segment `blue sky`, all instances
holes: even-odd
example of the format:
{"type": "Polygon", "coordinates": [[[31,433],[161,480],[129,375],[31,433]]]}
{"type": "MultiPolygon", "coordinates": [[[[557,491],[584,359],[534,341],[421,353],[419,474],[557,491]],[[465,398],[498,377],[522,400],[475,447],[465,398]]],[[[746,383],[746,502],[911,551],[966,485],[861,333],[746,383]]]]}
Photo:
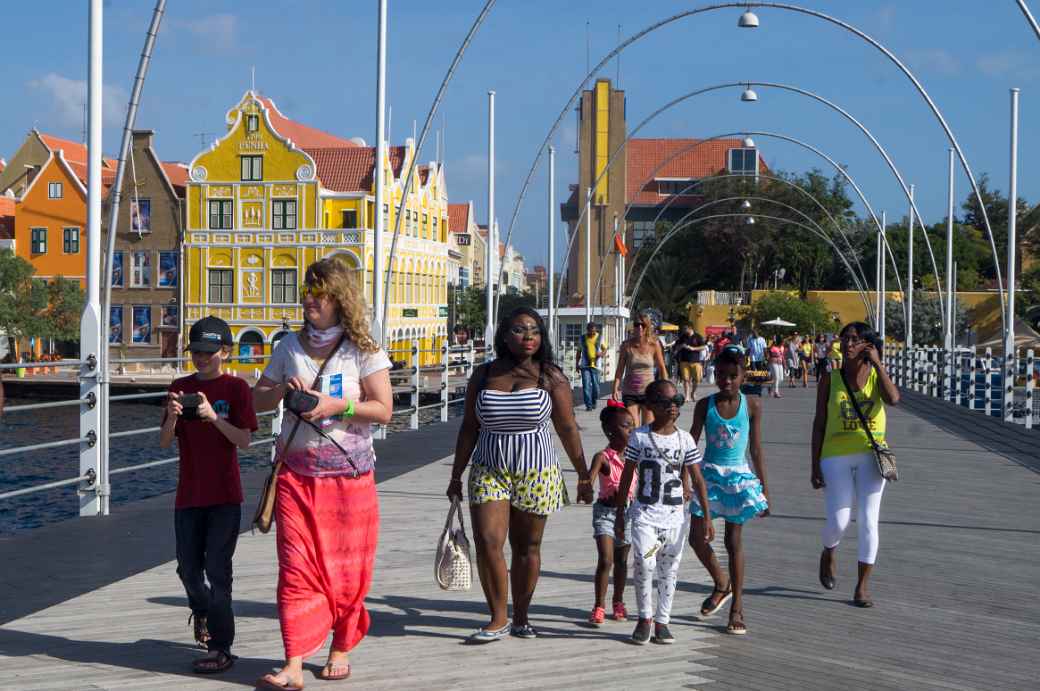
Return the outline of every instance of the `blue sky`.
{"type": "MultiPolygon", "coordinates": [[[[337,134],[374,140],[375,2],[173,0],[169,3],[143,98],[137,126],[157,130],[156,149],[165,160],[189,160],[200,149],[198,132],[220,133],[223,114],[249,86],[251,68],[255,66],[257,86],[290,117],[337,134]]],[[[909,81],[875,49],[835,26],[790,12],[759,7],[761,29],[737,29],[738,8],[685,18],[647,36],[623,53],[620,84],[627,92],[630,126],[677,95],[713,84],[742,80],[784,83],[815,91],[843,106],[874,132],[917,191],[918,205],[929,224],[945,217],[947,143],[940,127],[909,81]]],[[[592,64],[612,49],[621,23],[624,37],[696,3],[661,0],[639,3],[622,0],[500,0],[473,42],[448,91],[436,123],[445,126],[447,184],[452,201],[475,200],[481,219],[486,215],[486,91],[497,91],[497,214],[504,229],[540,143],[585,73],[585,21],[590,22],[592,64]]],[[[1040,78],[1040,45],[1012,0],[805,1],[801,4],[842,18],[886,45],[914,71],[945,115],[977,175],[988,172],[995,187],[1007,190],[1009,153],[1009,87],[1022,88],[1019,195],[1040,203],[1037,157],[1040,78]]],[[[52,3],[4,3],[5,25],[23,29],[5,32],[6,98],[0,113],[0,155],[10,157],[31,127],[79,140],[86,69],[87,1],[52,3]]],[[[741,104],[737,88],[690,99],[657,119],[642,132],[643,136],[704,137],[740,130],[771,131],[806,140],[847,166],[877,210],[896,218],[906,215],[907,200],[881,158],[859,131],[824,106],[804,97],[762,87],[757,104],[741,104]]],[[[424,117],[453,55],[482,4],[479,0],[440,2],[390,0],[389,97],[393,112],[390,135],[399,144],[424,117]]],[[[125,102],[153,5],[149,0],[108,0],[105,25],[106,152],[116,152],[125,102]]],[[[532,265],[546,261],[546,177],[541,165],[514,229],[514,243],[532,265]]],[[[760,138],[757,142],[770,166],[794,172],[827,164],[795,145],[760,138]]],[[[575,179],[574,116],[569,113],[556,137],[558,199],[575,179]]],[[[957,173],[957,205],[970,188],[964,175],[957,173]]],[[[436,154],[432,135],[422,157],[428,161],[436,154]]],[[[616,75],[613,62],[603,76],[616,75]]]]}

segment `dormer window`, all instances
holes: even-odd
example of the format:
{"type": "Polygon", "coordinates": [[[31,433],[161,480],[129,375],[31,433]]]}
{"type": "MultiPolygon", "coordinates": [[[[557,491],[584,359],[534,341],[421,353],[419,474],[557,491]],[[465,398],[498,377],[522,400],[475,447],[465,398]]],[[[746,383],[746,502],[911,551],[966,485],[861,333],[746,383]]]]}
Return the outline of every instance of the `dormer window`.
{"type": "Polygon", "coordinates": [[[246,131],[249,133],[253,133],[259,131],[259,116],[255,114],[251,114],[246,116],[246,131]]]}
{"type": "Polygon", "coordinates": [[[757,149],[749,148],[735,148],[728,151],[729,156],[728,169],[730,173],[744,175],[757,175],[758,169],[758,154],[757,149]]]}
{"type": "Polygon", "coordinates": [[[63,183],[59,182],[52,182],[48,184],[48,198],[53,199],[61,199],[63,196],[63,183]]]}

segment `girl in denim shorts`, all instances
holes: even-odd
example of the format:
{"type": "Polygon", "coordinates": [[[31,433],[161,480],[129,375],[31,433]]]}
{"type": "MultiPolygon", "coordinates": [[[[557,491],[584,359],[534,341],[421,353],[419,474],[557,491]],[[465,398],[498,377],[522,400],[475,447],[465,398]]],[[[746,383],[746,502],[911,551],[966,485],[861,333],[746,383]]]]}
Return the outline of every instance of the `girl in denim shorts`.
{"type": "MultiPolygon", "coordinates": [[[[599,497],[593,506],[593,530],[598,552],[595,580],[595,604],[588,620],[591,625],[597,627],[605,622],[605,598],[610,574],[613,569],[614,587],[612,602],[613,618],[617,621],[627,621],[627,615],[623,595],[627,579],[628,541],[615,542],[614,527],[616,512],[616,494],[624,465],[623,455],[635,423],[630,413],[622,404],[610,401],[600,414],[602,428],[609,442],[606,448],[594,456],[589,477],[599,478],[599,497]]],[[[636,489],[633,483],[629,499],[636,489]]]]}

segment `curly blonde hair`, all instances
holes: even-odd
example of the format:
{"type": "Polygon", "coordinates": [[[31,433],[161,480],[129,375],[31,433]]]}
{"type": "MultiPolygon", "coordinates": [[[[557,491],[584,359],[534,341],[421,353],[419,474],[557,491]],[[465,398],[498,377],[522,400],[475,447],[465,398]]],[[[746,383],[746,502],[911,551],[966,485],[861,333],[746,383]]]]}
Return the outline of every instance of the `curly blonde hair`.
{"type": "Polygon", "coordinates": [[[342,326],[348,339],[362,352],[377,352],[380,347],[370,334],[363,294],[357,285],[356,272],[348,267],[339,257],[332,255],[324,258],[310,265],[305,272],[305,285],[326,291],[334,298],[337,304],[342,326]]]}

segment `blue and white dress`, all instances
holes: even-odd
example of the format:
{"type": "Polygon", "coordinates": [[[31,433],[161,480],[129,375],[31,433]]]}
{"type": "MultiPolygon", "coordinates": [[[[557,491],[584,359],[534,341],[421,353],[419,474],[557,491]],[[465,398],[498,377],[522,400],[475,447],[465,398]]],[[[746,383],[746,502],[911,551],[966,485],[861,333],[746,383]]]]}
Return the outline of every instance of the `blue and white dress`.
{"type": "MultiPolygon", "coordinates": [[[[768,506],[760,481],[749,465],[747,459],[747,450],[750,437],[750,425],[747,400],[741,393],[738,411],[733,418],[727,419],[720,416],[715,403],[716,396],[712,395],[708,400],[708,408],[704,425],[706,445],[701,471],[705,480],[712,518],[721,517],[727,522],[742,524],[765,510],[768,506]]],[[[698,501],[695,497],[690,504],[691,514],[698,517],[704,516],[698,501]]]]}

